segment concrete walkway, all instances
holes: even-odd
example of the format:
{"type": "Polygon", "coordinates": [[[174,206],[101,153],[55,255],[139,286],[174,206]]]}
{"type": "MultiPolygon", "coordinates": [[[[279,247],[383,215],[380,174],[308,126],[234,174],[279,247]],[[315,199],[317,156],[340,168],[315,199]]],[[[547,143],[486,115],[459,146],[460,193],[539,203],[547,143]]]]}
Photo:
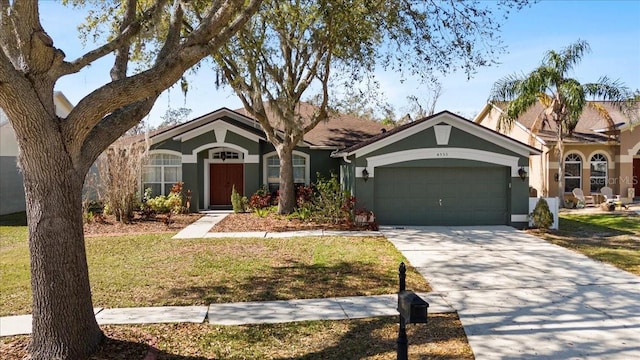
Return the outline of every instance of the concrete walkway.
{"type": "MultiPolygon", "coordinates": [[[[291,322],[317,320],[338,320],[397,315],[397,295],[387,295],[312,299],[304,299],[280,301],[256,302],[246,302],[219,304],[212,304],[208,306],[176,306],[108,309],[109,308],[94,308],[99,325],[117,324],[184,323],[205,323],[215,325],[236,325],[291,322]]],[[[31,315],[0,317],[0,336],[10,336],[31,333],[31,315]]],[[[446,313],[454,311],[438,293],[419,293],[430,305],[428,309],[430,313],[446,313]]]]}
{"type": "Polygon", "coordinates": [[[214,226],[233,211],[227,210],[214,210],[212,211],[206,211],[204,216],[190,225],[186,227],[176,234],[172,239],[207,238],[279,238],[298,237],[313,236],[317,237],[328,236],[383,236],[382,233],[375,231],[347,231],[321,230],[294,231],[284,232],[267,232],[263,231],[247,232],[209,232],[214,226]]]}
{"type": "Polygon", "coordinates": [[[477,360],[498,359],[640,359],[640,277],[620,270],[509,227],[432,227],[399,229],[383,227],[382,232],[391,241],[458,313],[473,351],[477,360]]]}

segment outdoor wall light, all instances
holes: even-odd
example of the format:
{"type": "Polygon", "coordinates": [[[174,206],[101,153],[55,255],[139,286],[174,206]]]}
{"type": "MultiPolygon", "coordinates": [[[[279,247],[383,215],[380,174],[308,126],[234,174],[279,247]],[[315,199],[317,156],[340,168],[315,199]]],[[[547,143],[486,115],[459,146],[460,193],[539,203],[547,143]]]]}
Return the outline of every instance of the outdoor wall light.
{"type": "Polygon", "coordinates": [[[226,151],[222,151],[220,155],[220,157],[223,162],[225,161],[227,157],[226,155],[226,151]]]}
{"type": "Polygon", "coordinates": [[[518,174],[522,181],[526,181],[525,180],[528,174],[526,170],[522,167],[520,167],[518,171],[518,174]]]}
{"type": "Polygon", "coordinates": [[[367,169],[366,168],[362,170],[362,176],[364,181],[366,182],[369,178],[369,173],[367,169]]]}

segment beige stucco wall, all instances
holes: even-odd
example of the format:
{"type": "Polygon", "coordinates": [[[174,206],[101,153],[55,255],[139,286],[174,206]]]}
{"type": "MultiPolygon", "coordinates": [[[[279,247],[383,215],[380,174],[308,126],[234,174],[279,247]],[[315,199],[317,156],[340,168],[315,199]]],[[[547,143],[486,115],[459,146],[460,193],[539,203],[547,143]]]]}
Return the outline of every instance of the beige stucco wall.
{"type": "MultiPolygon", "coordinates": [[[[629,188],[633,188],[634,182],[640,181],[640,179],[635,179],[633,176],[633,158],[640,158],[638,154],[640,150],[640,127],[636,126],[635,128],[627,128],[622,131],[620,137],[620,152],[618,161],[620,165],[619,177],[620,193],[622,196],[626,196],[629,188]]],[[[635,196],[640,196],[637,192],[635,196]]]]}
{"type": "MultiPolygon", "coordinates": [[[[590,178],[591,174],[590,161],[593,156],[598,153],[605,155],[608,162],[607,185],[612,188],[615,194],[620,194],[619,179],[619,167],[616,160],[618,157],[619,146],[615,144],[610,145],[602,144],[591,145],[575,144],[565,144],[564,156],[574,153],[579,155],[582,160],[582,171],[581,188],[585,195],[599,195],[598,192],[592,194],[590,190],[590,178]]],[[[550,196],[558,196],[558,184],[554,179],[556,173],[558,173],[558,166],[559,164],[557,155],[553,149],[550,153],[549,170],[550,196]]],[[[564,193],[564,198],[569,198],[573,196],[569,193],[564,193]]]]}
{"type": "Polygon", "coordinates": [[[508,136],[521,142],[543,151],[543,155],[531,155],[529,161],[529,186],[534,188],[537,192],[537,196],[547,196],[549,184],[548,179],[548,173],[546,165],[548,162],[547,149],[542,140],[537,137],[531,137],[529,131],[523,126],[516,122],[509,130],[502,129],[498,130],[498,126],[500,114],[499,110],[489,105],[473,120],[479,124],[508,136]]]}

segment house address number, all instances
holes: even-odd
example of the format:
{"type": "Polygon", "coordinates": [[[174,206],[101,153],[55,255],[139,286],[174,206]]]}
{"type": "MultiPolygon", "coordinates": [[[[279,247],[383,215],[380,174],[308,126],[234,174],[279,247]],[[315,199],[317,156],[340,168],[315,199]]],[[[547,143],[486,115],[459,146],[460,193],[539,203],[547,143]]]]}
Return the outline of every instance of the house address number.
{"type": "Polygon", "coordinates": [[[436,157],[447,157],[449,156],[448,152],[438,152],[437,154],[436,152],[436,157]]]}

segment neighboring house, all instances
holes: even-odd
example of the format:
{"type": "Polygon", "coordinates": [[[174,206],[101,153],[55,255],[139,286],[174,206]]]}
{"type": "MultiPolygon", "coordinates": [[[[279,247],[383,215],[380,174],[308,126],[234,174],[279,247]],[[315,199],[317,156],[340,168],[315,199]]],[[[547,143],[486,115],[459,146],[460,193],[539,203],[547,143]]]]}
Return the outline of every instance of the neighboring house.
{"type": "MultiPolygon", "coordinates": [[[[18,147],[15,133],[4,112],[0,108],[0,215],[22,212],[26,210],[23,180],[22,175],[17,165],[18,147]]],[[[56,115],[65,118],[71,111],[74,107],[65,96],[60,92],[54,92],[54,102],[56,109],[56,115]]]]}
{"type": "MultiPolygon", "coordinates": [[[[585,195],[595,195],[601,202],[600,189],[607,185],[626,202],[633,201],[633,196],[640,196],[640,129],[635,129],[628,116],[624,116],[617,108],[606,102],[600,102],[608,111],[616,127],[615,131],[610,131],[606,122],[593,107],[586,107],[573,134],[564,139],[565,181],[562,197],[566,199],[574,197],[571,193],[574,188],[581,188],[585,195]]],[[[540,104],[530,109],[517,120],[511,129],[502,131],[505,135],[528,144],[543,152],[539,155],[533,155],[530,159],[530,184],[540,196],[558,197],[558,185],[559,163],[555,149],[556,141],[556,127],[554,122],[547,125],[535,134],[530,131],[536,118],[543,110],[540,104]]],[[[497,129],[498,121],[503,109],[496,104],[488,103],[473,122],[491,129],[497,129]]],[[[637,119],[639,114],[637,110],[631,117],[637,119]]]]}
{"type": "MultiPolygon", "coordinates": [[[[528,182],[519,175],[527,168],[529,156],[540,151],[448,112],[442,113],[392,129],[375,122],[351,116],[340,115],[320,124],[306,136],[294,152],[294,177],[297,184],[309,184],[315,182],[317,172],[326,177],[332,172],[339,174],[342,184],[356,196],[359,206],[374,211],[381,224],[438,225],[487,225],[500,224],[524,227],[528,220],[528,182]]],[[[181,181],[192,194],[192,210],[230,206],[231,186],[247,197],[263,185],[274,191],[278,186],[279,163],[277,155],[256,121],[240,112],[224,108],[151,136],[150,164],[143,171],[143,188],[151,187],[155,193],[167,193],[174,182],[181,181]]],[[[313,111],[309,104],[301,104],[301,115],[313,111]]]]}

